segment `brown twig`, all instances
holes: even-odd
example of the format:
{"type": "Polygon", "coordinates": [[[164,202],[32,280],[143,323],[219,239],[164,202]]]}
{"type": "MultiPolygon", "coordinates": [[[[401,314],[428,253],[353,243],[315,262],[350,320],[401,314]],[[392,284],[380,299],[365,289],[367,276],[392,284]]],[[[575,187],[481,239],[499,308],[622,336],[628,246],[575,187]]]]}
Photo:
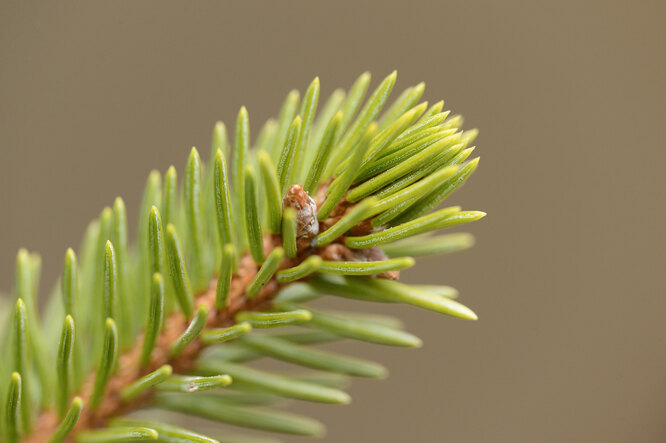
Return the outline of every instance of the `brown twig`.
{"type": "MultiPolygon", "coordinates": [[[[203,350],[204,346],[198,339],[194,341],[178,356],[170,358],[169,347],[187,328],[189,321],[181,312],[175,312],[166,319],[165,324],[158,338],[148,366],[141,367],[140,360],[143,337],[139,337],[134,346],[120,356],[117,371],[109,380],[102,403],[95,411],[84,408],[74,431],[103,427],[109,419],[127,413],[144,405],[150,400],[151,395],[148,391],[130,403],[124,403],[120,396],[122,389],[146,374],[151,372],[165,364],[171,365],[175,373],[185,373],[191,370],[198,354],[203,350]]],[[[210,328],[231,326],[234,322],[235,314],[243,310],[256,310],[265,309],[280,287],[273,278],[254,298],[248,300],[245,296],[245,289],[256,273],[258,267],[247,254],[241,260],[237,273],[233,276],[226,309],[215,310],[216,279],[212,281],[207,291],[196,297],[196,305],[206,304],[210,309],[206,327],[210,328]]],[[[35,431],[23,440],[27,443],[42,443],[48,441],[59,423],[54,411],[50,410],[42,413],[37,419],[35,431]]],[[[94,374],[90,374],[80,393],[85,405],[91,396],[94,382],[94,374]]],[[[264,242],[268,248],[273,248],[273,238],[267,237],[264,242]]],[[[292,261],[283,266],[294,266],[292,261]]]]}

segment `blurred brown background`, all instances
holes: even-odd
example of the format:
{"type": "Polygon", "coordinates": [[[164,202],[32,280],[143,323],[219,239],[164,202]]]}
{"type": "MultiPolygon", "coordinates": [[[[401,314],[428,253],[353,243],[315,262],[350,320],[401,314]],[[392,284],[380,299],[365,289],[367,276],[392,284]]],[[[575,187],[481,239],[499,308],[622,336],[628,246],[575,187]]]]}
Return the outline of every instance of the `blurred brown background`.
{"type": "Polygon", "coordinates": [[[395,68],[400,73],[396,91],[423,80],[428,84],[425,96],[432,103],[443,97],[448,108],[466,116],[466,127],[480,127],[477,152],[483,158],[474,178],[448,202],[487,211],[490,216],[468,229],[477,235],[477,247],[458,255],[426,260],[405,275],[406,280],[454,285],[481,319],[473,324],[407,308],[382,310],[399,313],[426,344],[421,350],[345,346],[349,351],[388,364],[392,375],[384,382],[357,380],[351,390],[355,402],[347,407],[295,405],[327,422],[329,442],[666,442],[666,329],[664,205],[665,5],[664,1],[536,4],[531,2],[376,2],[135,2],[1,2],[0,12],[0,291],[11,290],[15,251],[21,246],[42,252],[44,261],[43,293],[56,279],[66,247],[77,246],[86,223],[117,195],[124,196],[134,217],[148,170],[184,164],[191,145],[207,152],[213,124],[218,118],[231,123],[240,105],[248,106],[254,132],[267,117],[276,114],[286,92],[294,86],[303,90],[316,74],[321,78],[323,96],[340,86],[347,87],[364,69],[373,72],[373,84],[395,68]]]}

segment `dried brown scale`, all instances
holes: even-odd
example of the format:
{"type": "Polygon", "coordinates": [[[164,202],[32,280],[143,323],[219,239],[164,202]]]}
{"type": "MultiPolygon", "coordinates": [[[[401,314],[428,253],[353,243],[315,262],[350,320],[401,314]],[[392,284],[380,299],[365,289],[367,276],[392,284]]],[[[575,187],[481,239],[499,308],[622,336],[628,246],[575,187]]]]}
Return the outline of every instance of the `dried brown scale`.
{"type": "Polygon", "coordinates": [[[324,260],[333,261],[344,261],[349,260],[348,255],[349,251],[350,250],[340,243],[332,243],[322,248],[321,247],[319,254],[324,260]]]}
{"type": "Polygon", "coordinates": [[[373,232],[374,227],[372,225],[370,220],[365,220],[350,228],[349,233],[353,236],[362,236],[367,235],[373,232]]]}
{"type": "MultiPolygon", "coordinates": [[[[89,376],[78,395],[83,399],[84,407],[75,429],[66,441],[73,442],[73,436],[77,431],[103,427],[110,419],[128,413],[141,407],[151,400],[152,391],[147,391],[131,402],[122,402],[120,394],[123,389],[141,377],[166,364],[172,365],[174,374],[182,374],[190,372],[194,367],[197,357],[205,347],[198,338],[187,346],[180,355],[172,358],[169,354],[170,345],[188,328],[189,320],[180,312],[174,312],[167,318],[153,350],[148,367],[141,367],[140,360],[143,338],[142,334],[138,337],[134,346],[119,357],[118,368],[108,381],[102,402],[94,412],[85,407],[91,396],[95,379],[95,372],[89,376]]],[[[226,307],[221,310],[215,309],[216,289],[216,279],[212,280],[207,290],[196,297],[196,306],[204,304],[210,307],[206,328],[227,327],[235,323],[234,317],[238,312],[248,310],[263,310],[269,307],[271,300],[282,287],[289,284],[280,284],[273,278],[251,299],[245,299],[245,290],[257,273],[258,267],[249,254],[245,254],[241,259],[236,273],[232,278],[226,307]]],[[[310,247],[313,236],[302,230],[308,241],[302,240],[302,245],[296,258],[283,260],[278,269],[283,269],[295,266],[311,255],[318,254],[326,260],[344,261],[342,260],[367,261],[387,258],[379,248],[358,251],[349,249],[341,243],[334,243],[318,249],[310,247]]],[[[54,411],[48,409],[39,415],[33,433],[21,440],[26,443],[42,443],[48,441],[55,431],[60,422],[54,411]]],[[[274,248],[281,245],[281,237],[277,235],[268,235],[263,238],[266,254],[274,248]]],[[[336,222],[353,205],[344,199],[334,211],[336,222]]],[[[397,271],[376,276],[393,279],[397,278],[397,271]]],[[[304,198],[296,188],[294,194],[300,199],[304,198]]],[[[308,221],[301,219],[299,224],[308,221]]],[[[314,218],[316,225],[316,214],[312,214],[314,218]]]]}

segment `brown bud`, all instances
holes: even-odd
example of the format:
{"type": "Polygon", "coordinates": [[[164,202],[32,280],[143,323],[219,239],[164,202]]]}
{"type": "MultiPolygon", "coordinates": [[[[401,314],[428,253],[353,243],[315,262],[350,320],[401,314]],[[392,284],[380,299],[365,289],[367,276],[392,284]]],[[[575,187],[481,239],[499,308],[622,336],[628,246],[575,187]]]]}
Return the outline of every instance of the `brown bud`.
{"type": "Polygon", "coordinates": [[[288,189],[283,201],[283,208],[292,208],[296,210],[297,232],[297,245],[299,252],[311,246],[312,241],[319,232],[319,224],[317,220],[317,206],[315,202],[302,187],[300,184],[295,184],[288,189]]]}

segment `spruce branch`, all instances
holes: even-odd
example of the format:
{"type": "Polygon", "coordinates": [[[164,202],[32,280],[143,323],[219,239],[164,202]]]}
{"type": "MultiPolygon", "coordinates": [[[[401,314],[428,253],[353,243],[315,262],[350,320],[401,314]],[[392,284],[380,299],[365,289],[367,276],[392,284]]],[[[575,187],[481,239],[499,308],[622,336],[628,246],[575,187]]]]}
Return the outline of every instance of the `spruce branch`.
{"type": "Polygon", "coordinates": [[[17,256],[14,310],[0,316],[0,386],[2,421],[1,441],[90,443],[157,440],[168,442],[216,442],[215,438],[157,420],[125,417],[129,413],[148,408],[168,410],[238,426],[299,435],[322,435],[323,425],[311,419],[266,408],[284,398],[336,404],[347,404],[351,398],[342,389],[345,376],[384,378],[388,370],[377,363],[317,349],[318,344],[344,339],[401,347],[420,347],[421,339],[405,331],[400,321],[392,317],[315,309],[308,302],[325,295],[384,303],[402,303],[463,319],[476,320],[476,313],[455,300],[458,291],[448,286],[400,284],[399,272],[416,264],[414,257],[444,254],[469,248],[475,240],[467,232],[433,236],[432,231],[478,220],[486,214],[454,207],[434,210],[477,169],[478,157],[468,161],[477,130],[461,130],[463,119],[443,110],[443,103],[419,102],[426,86],[422,83],[407,89],[384,110],[397,78],[394,71],[364,101],[372,77],[362,73],[347,93],[337,89],[320,105],[320,81],[315,77],[302,97],[296,90],[289,92],[276,119],[268,119],[252,146],[248,111],[241,107],[230,144],[226,127],[221,121],[214,126],[209,159],[204,163],[195,147],[189,152],[182,184],[173,165],[163,174],[151,172],[145,185],[135,243],[129,243],[127,209],[119,197],[88,226],[80,250],[67,249],[61,278],[40,320],[36,303],[41,262],[38,255],[20,249],[17,256]],[[305,375],[279,374],[253,368],[248,363],[265,356],[317,371],[305,375]]]}

